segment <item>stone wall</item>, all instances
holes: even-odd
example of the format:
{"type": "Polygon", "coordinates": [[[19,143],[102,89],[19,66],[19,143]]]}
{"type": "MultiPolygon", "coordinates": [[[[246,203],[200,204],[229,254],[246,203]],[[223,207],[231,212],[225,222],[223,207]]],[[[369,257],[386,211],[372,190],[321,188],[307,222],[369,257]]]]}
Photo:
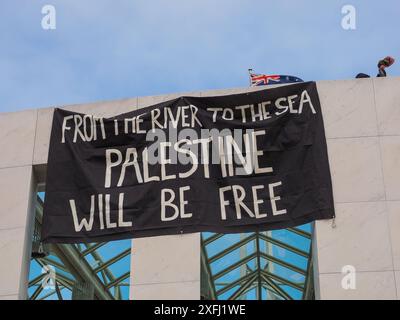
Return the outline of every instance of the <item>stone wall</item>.
{"type": "MultiPolygon", "coordinates": [[[[339,81],[323,81],[317,82],[323,112],[333,184],[336,212],[336,228],[331,228],[331,221],[319,221],[315,223],[314,256],[316,290],[318,299],[395,299],[400,297],[400,78],[376,78],[339,81]],[[342,268],[347,265],[353,266],[356,271],[356,289],[344,290],[341,285],[343,277],[342,268]]],[[[35,197],[38,185],[44,183],[53,108],[45,108],[20,112],[0,114],[0,257],[0,299],[25,299],[35,197]]],[[[186,235],[136,239],[132,246],[131,299],[197,299],[200,295],[200,234],[186,235]]],[[[116,101],[59,107],[100,116],[111,116],[175,98],[183,94],[175,94],[153,97],[142,97],[116,101]]],[[[265,89],[261,87],[186,93],[195,96],[220,95],[265,89]]]]}

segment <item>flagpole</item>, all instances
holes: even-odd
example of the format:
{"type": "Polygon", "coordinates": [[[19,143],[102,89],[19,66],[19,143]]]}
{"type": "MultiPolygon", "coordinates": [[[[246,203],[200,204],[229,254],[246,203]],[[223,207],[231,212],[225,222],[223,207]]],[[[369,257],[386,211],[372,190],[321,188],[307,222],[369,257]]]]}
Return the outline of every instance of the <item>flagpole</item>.
{"type": "Polygon", "coordinates": [[[251,68],[248,69],[249,75],[249,80],[250,84],[249,82],[251,88],[252,84],[252,81],[251,76],[253,69],[251,68]]]}

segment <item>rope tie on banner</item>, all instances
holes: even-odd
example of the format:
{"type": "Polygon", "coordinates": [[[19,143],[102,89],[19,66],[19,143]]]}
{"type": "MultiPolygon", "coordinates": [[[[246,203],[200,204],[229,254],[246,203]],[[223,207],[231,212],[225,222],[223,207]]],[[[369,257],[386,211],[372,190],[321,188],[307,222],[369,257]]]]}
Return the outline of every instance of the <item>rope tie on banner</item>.
{"type": "Polygon", "coordinates": [[[331,227],[332,229],[336,228],[336,226],[335,217],[332,218],[331,227]]]}

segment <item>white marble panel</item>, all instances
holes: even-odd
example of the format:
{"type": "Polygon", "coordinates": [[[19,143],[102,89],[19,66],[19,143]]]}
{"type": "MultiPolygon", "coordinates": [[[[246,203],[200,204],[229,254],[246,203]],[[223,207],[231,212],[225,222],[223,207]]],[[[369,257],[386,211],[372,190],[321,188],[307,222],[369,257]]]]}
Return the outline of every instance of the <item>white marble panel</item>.
{"type": "Polygon", "coordinates": [[[366,137],[362,138],[346,138],[330,139],[327,141],[330,166],[333,185],[334,198],[335,202],[350,202],[383,200],[385,197],[380,154],[379,141],[377,137],[366,137]]]}
{"type": "Polygon", "coordinates": [[[400,200],[400,136],[387,136],[383,137],[380,137],[381,150],[382,154],[382,163],[383,167],[386,197],[387,200],[400,200]]]}
{"type": "Polygon", "coordinates": [[[200,281],[190,281],[188,282],[173,282],[167,283],[149,284],[135,285],[130,287],[130,299],[133,300],[200,300],[200,281]]]}
{"type": "Polygon", "coordinates": [[[37,114],[37,110],[27,110],[23,111],[10,113],[0,113],[0,148],[1,152],[0,159],[0,168],[28,165],[32,164],[34,144],[36,123],[37,114]]]}
{"type": "Polygon", "coordinates": [[[320,283],[321,299],[324,300],[396,300],[396,291],[395,280],[393,271],[387,271],[385,272],[360,272],[356,274],[356,289],[343,289],[342,282],[344,275],[340,273],[326,274],[320,274],[320,283]]]}
{"type": "Polygon", "coordinates": [[[46,164],[48,157],[48,151],[50,140],[51,131],[54,108],[43,108],[38,110],[37,125],[35,137],[35,144],[33,156],[33,165],[42,164],[46,164]]]}
{"type": "Polygon", "coordinates": [[[0,300],[19,300],[19,299],[18,295],[3,295],[5,296],[0,296],[0,300]]]}
{"type": "Polygon", "coordinates": [[[370,202],[348,203],[335,204],[336,214],[336,227],[332,228],[330,221],[317,221],[315,225],[316,242],[318,258],[318,267],[319,273],[327,273],[342,272],[342,266],[351,265],[355,267],[357,271],[380,271],[393,270],[392,260],[390,246],[390,238],[388,222],[388,216],[385,201],[380,202],[370,202]]]}
{"type": "Polygon", "coordinates": [[[109,101],[90,103],[86,104],[68,105],[60,107],[60,108],[68,110],[86,114],[90,114],[99,117],[112,117],[124,113],[136,110],[137,108],[137,98],[135,97],[126,99],[109,101]]]}
{"type": "Polygon", "coordinates": [[[376,106],[378,122],[379,134],[382,135],[400,135],[400,77],[389,77],[385,78],[374,78],[373,80],[375,91],[376,106]]]}
{"type": "Polygon", "coordinates": [[[317,83],[318,90],[320,98],[322,111],[324,120],[325,131],[327,138],[353,137],[368,136],[377,136],[377,122],[374,101],[373,83],[371,79],[356,79],[358,80],[332,81],[321,81],[317,83]]]}
{"type": "Polygon", "coordinates": [[[22,279],[22,265],[24,258],[25,234],[26,236],[25,227],[21,228],[18,228],[6,230],[0,230],[0,255],[1,259],[0,266],[0,296],[9,295],[17,295],[21,296],[20,288],[22,279]]]}
{"type": "Polygon", "coordinates": [[[0,192],[1,196],[0,217],[0,230],[26,226],[28,219],[28,205],[30,198],[30,191],[32,175],[32,166],[24,166],[22,167],[17,167],[0,169],[0,192]]]}
{"type": "Polygon", "coordinates": [[[200,280],[200,233],[191,234],[140,238],[134,240],[132,251],[132,285],[138,284],[159,283],[173,282],[196,281],[200,280]]]}
{"type": "Polygon", "coordinates": [[[387,205],[389,216],[389,224],[391,240],[392,250],[394,269],[400,272],[400,201],[387,201],[387,205]]]}

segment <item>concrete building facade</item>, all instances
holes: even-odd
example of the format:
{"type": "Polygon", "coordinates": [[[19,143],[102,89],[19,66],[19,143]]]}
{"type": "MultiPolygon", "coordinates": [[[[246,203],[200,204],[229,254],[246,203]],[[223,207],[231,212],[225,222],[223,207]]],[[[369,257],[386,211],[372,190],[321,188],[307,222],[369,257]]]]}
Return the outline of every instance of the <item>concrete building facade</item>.
{"type": "MultiPolygon", "coordinates": [[[[317,221],[314,226],[313,252],[316,299],[400,299],[400,78],[375,78],[339,81],[321,81],[317,83],[325,124],[336,211],[336,227],[332,228],[332,221],[317,221]],[[355,270],[355,288],[346,286],[347,270],[355,270]]],[[[34,204],[37,190],[44,186],[53,108],[46,108],[0,114],[0,239],[0,299],[26,299],[33,224],[34,204]]],[[[130,293],[131,299],[200,299],[200,234],[135,239],[132,247],[130,293]]],[[[60,107],[65,109],[107,117],[134,110],[174,98],[183,94],[175,94],[60,107]]],[[[200,96],[221,95],[267,89],[265,87],[184,93],[184,95],[200,96]]]]}

